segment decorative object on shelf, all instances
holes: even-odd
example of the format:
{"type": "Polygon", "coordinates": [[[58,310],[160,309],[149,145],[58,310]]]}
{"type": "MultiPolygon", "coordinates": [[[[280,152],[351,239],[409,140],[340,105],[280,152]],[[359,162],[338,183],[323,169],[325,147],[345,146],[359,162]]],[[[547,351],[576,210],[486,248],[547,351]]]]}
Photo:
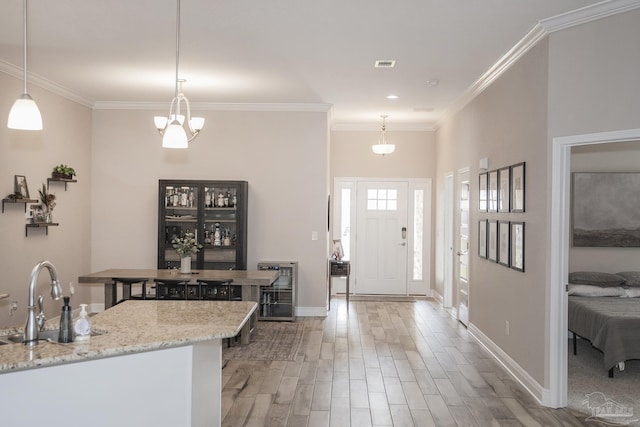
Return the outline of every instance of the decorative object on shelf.
{"type": "Polygon", "coordinates": [[[333,252],[331,257],[332,259],[337,261],[341,261],[344,256],[344,252],[343,247],[341,241],[341,239],[334,239],[333,242],[333,252]]]}
{"type": "Polygon", "coordinates": [[[15,199],[20,198],[24,198],[29,199],[29,192],[26,177],[21,175],[15,175],[14,190],[14,194],[8,196],[8,198],[15,199]],[[19,195],[22,197],[17,197],[19,195]]]}
{"type": "Polygon", "coordinates": [[[381,133],[378,144],[372,145],[372,149],[375,154],[380,154],[384,156],[386,154],[390,154],[394,152],[395,148],[395,144],[388,144],[386,140],[386,123],[385,121],[388,115],[381,115],[382,119],[383,119],[381,133]]]}
{"type": "Polygon", "coordinates": [[[180,41],[180,0],[177,0],[176,29],[176,64],[175,95],[171,103],[170,109],[168,117],[154,116],[154,122],[161,135],[163,135],[162,144],[163,148],[188,148],[188,143],[192,141],[199,133],[204,125],[204,118],[200,117],[191,117],[190,107],[189,102],[182,92],[182,83],[187,81],[178,77],[179,67],[180,41]],[[184,102],[186,109],[186,120],[189,132],[189,137],[183,126],[185,120],[185,116],[181,114],[180,107],[181,102],[184,102]]]}
{"type": "Polygon", "coordinates": [[[174,238],[171,243],[173,247],[179,255],[181,259],[181,273],[191,273],[191,256],[196,254],[203,246],[197,242],[194,233],[188,232],[182,237],[174,238]]]}
{"type": "Polygon", "coordinates": [[[75,169],[64,164],[59,165],[54,167],[52,173],[52,178],[57,179],[67,179],[71,180],[76,174],[75,169]]]}
{"type": "Polygon", "coordinates": [[[27,0],[23,0],[23,53],[24,63],[23,72],[24,92],[14,103],[9,114],[7,124],[8,128],[20,130],[43,130],[42,116],[37,105],[33,99],[28,93],[27,84],[27,78],[28,74],[27,67],[27,0]]]}
{"type": "Polygon", "coordinates": [[[34,217],[35,222],[39,222],[52,223],[52,213],[56,205],[56,198],[55,194],[49,193],[47,187],[43,182],[42,187],[39,191],[41,206],[39,212],[36,212],[36,216],[38,216],[38,220],[35,216],[34,217]],[[44,221],[39,220],[43,218],[39,214],[40,211],[44,216],[44,221]]]}

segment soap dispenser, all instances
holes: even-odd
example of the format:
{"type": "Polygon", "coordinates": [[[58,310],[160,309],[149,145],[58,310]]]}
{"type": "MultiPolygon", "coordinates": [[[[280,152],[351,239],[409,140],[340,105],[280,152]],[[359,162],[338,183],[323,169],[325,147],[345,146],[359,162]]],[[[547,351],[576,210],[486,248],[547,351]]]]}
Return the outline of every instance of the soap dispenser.
{"type": "Polygon", "coordinates": [[[64,302],[60,319],[60,326],[59,333],[58,342],[63,343],[69,343],[73,341],[73,334],[71,316],[71,309],[69,305],[70,297],[63,297],[64,302]]]}
{"type": "Polygon", "coordinates": [[[74,328],[76,335],[76,341],[82,341],[90,339],[91,331],[91,323],[88,314],[86,310],[87,304],[80,304],[81,309],[79,317],[76,321],[74,328]]]}

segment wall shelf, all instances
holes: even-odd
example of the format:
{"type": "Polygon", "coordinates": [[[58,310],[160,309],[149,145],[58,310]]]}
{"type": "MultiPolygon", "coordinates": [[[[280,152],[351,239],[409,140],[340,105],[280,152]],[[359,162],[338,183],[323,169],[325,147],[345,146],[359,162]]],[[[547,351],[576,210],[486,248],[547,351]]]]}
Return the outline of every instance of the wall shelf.
{"type": "Polygon", "coordinates": [[[63,182],[65,186],[65,191],[67,191],[67,184],[70,183],[75,183],[78,181],[75,179],[55,178],[47,178],[47,189],[49,188],[49,184],[52,182],[63,182]]]}
{"type": "Polygon", "coordinates": [[[14,199],[4,198],[6,199],[2,199],[2,213],[4,213],[5,205],[5,203],[10,204],[24,204],[24,211],[26,214],[26,208],[27,204],[34,204],[38,203],[38,200],[28,199],[14,199]]]}
{"type": "Polygon", "coordinates": [[[29,224],[25,224],[25,236],[28,237],[28,232],[29,228],[45,228],[47,236],[48,234],[48,227],[54,226],[58,226],[60,224],[58,223],[33,223],[29,224]]]}

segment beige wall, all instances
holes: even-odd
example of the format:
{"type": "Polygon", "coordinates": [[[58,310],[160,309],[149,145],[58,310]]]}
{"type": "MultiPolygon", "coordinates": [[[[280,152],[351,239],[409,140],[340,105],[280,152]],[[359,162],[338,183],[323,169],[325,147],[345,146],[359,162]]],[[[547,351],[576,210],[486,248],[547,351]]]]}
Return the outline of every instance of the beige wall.
{"type": "MultiPolygon", "coordinates": [[[[38,199],[38,190],[51,174],[52,167],[62,162],[74,167],[78,175],[78,183],[68,184],[68,190],[64,191],[64,185],[53,183],[49,189],[57,196],[57,205],[53,213],[54,221],[59,223],[59,227],[51,227],[47,236],[44,229],[33,229],[29,231],[29,236],[25,238],[25,220],[23,205],[6,205],[4,214],[0,214],[0,258],[3,264],[0,282],[0,293],[11,293],[11,298],[0,301],[0,327],[23,325],[26,319],[26,308],[28,301],[28,286],[31,270],[40,261],[48,259],[56,266],[65,296],[69,294],[69,281],[77,282],[77,277],[90,268],[91,158],[91,110],[34,86],[30,86],[29,91],[40,108],[44,123],[44,130],[40,132],[10,130],[6,126],[6,119],[13,103],[23,91],[22,81],[0,72],[0,190],[2,198],[13,192],[14,175],[26,175],[31,199],[38,199]],[[18,311],[9,317],[9,301],[18,301],[18,311]]],[[[50,318],[59,315],[61,304],[50,300],[49,275],[44,271],[38,283],[37,294],[45,295],[45,315],[50,318]]],[[[86,287],[75,286],[75,294],[71,302],[75,308],[81,303],[88,303],[90,298],[89,291],[86,287]]]]}
{"type": "MultiPolygon", "coordinates": [[[[444,176],[453,171],[457,187],[457,170],[470,166],[471,190],[470,322],[480,330],[539,382],[543,384],[545,365],[543,356],[545,332],[545,276],[546,184],[546,130],[547,44],[544,40],[530,51],[492,85],[454,116],[446,120],[437,133],[438,155],[437,203],[441,206],[444,199],[444,176]],[[478,161],[484,157],[488,157],[490,170],[526,161],[526,213],[479,213],[478,208],[478,161]],[[525,221],[525,273],[519,272],[481,258],[477,254],[477,224],[480,219],[525,221]],[[506,334],[506,321],[510,322],[510,335],[506,334]]],[[[439,208],[437,221],[438,259],[442,259],[443,209],[439,208]]],[[[440,280],[437,290],[442,293],[442,284],[440,280]]],[[[435,267],[441,269],[441,264],[437,263],[435,267]]]]}
{"type": "MultiPolygon", "coordinates": [[[[600,144],[576,147],[572,149],[571,164],[572,172],[635,172],[640,173],[640,142],[626,142],[620,143],[600,144]]],[[[619,271],[640,270],[640,248],[600,248],[570,247],[569,260],[569,271],[598,271],[614,273],[619,271]]]]}
{"type": "Polygon", "coordinates": [[[161,148],[161,139],[153,125],[153,115],[167,112],[98,110],[93,113],[93,182],[92,249],[91,266],[93,270],[115,267],[137,267],[156,268],[157,238],[158,178],[244,180],[249,182],[248,247],[248,268],[255,268],[259,260],[297,260],[299,264],[299,284],[298,305],[311,310],[325,308],[326,292],[327,227],[326,208],[328,190],[326,186],[327,156],[327,124],[326,113],[301,112],[197,112],[206,118],[205,128],[188,150],[169,150],[161,148]],[[318,241],[311,241],[312,231],[318,231],[318,241]]]}

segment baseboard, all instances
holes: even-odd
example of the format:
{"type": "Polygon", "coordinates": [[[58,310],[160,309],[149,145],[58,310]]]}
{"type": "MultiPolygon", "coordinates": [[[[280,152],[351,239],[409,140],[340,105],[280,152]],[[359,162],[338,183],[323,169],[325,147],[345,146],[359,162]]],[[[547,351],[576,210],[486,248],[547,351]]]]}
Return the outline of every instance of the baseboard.
{"type": "Polygon", "coordinates": [[[431,290],[430,294],[431,298],[435,299],[440,305],[441,306],[443,306],[444,301],[442,295],[437,292],[438,291],[431,290]]]}
{"type": "Polygon", "coordinates": [[[303,317],[327,317],[327,309],[324,307],[302,307],[298,306],[296,309],[296,316],[303,317]]]}
{"type": "Polygon", "coordinates": [[[541,405],[548,406],[548,402],[549,390],[547,390],[534,379],[517,363],[497,345],[491,340],[479,329],[473,323],[469,323],[468,331],[475,340],[480,344],[506,369],[509,374],[525,388],[541,405]]]}

